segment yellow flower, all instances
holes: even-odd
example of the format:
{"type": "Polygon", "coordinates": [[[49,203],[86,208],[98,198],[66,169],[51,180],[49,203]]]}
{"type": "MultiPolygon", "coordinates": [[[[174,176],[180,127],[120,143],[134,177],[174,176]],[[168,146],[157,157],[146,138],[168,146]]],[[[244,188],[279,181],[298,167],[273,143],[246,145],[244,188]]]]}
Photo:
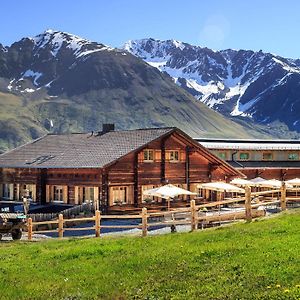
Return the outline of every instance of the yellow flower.
{"type": "Polygon", "coordinates": [[[279,288],[282,286],[279,284],[277,284],[276,287],[279,288]]]}
{"type": "Polygon", "coordinates": [[[288,289],[285,289],[284,292],[287,293],[291,290],[288,289]]]}

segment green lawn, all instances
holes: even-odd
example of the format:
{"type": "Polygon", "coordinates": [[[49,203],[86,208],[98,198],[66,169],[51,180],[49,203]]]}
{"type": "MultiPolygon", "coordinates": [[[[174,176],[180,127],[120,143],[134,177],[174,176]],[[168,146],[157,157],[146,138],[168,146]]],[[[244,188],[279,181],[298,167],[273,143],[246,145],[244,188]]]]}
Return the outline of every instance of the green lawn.
{"type": "Polygon", "coordinates": [[[300,210],[294,210],[271,218],[247,223],[242,223],[227,227],[194,232],[142,238],[138,237],[65,240],[61,241],[56,240],[41,242],[22,242],[0,243],[0,299],[300,299],[300,210]]]}

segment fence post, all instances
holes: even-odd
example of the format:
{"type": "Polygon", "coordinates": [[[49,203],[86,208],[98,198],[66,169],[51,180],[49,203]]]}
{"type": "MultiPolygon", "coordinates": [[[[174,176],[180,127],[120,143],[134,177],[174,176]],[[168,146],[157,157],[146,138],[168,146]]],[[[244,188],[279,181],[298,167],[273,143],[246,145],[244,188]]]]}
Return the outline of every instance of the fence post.
{"type": "Polygon", "coordinates": [[[28,240],[30,241],[32,240],[33,228],[32,222],[32,218],[28,218],[27,223],[27,227],[28,233],[27,231],[28,236],[28,240]]]}
{"type": "Polygon", "coordinates": [[[245,217],[246,221],[252,221],[251,206],[251,188],[249,186],[245,186],[245,217]]]}
{"type": "Polygon", "coordinates": [[[63,214],[59,214],[58,223],[58,236],[59,238],[63,238],[63,214]]]}
{"type": "Polygon", "coordinates": [[[195,200],[191,200],[190,202],[191,216],[191,231],[193,231],[198,228],[196,228],[197,218],[197,214],[196,216],[197,212],[196,207],[195,200]]]}
{"type": "Polygon", "coordinates": [[[286,210],[286,187],[285,182],[282,182],[281,189],[281,195],[280,202],[281,210],[286,210]]]}
{"type": "Polygon", "coordinates": [[[101,215],[99,210],[96,210],[95,213],[95,235],[96,237],[100,237],[100,229],[101,215]]]}
{"type": "Polygon", "coordinates": [[[143,207],[145,208],[142,208],[142,235],[143,237],[147,236],[147,226],[148,228],[147,221],[147,208],[143,207]]]}

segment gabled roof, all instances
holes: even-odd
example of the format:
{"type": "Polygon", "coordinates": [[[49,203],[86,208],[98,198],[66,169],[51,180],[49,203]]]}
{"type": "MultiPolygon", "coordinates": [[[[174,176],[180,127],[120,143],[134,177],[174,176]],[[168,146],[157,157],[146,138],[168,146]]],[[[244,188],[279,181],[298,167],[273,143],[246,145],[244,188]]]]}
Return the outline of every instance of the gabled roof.
{"type": "Polygon", "coordinates": [[[120,131],[113,131],[100,135],[93,135],[90,133],[64,134],[59,135],[51,134],[46,135],[36,140],[1,155],[0,156],[0,167],[39,168],[101,168],[106,166],[129,153],[146,145],[152,141],[169,134],[175,130],[175,128],[153,128],[149,129],[144,129],[120,131]]]}

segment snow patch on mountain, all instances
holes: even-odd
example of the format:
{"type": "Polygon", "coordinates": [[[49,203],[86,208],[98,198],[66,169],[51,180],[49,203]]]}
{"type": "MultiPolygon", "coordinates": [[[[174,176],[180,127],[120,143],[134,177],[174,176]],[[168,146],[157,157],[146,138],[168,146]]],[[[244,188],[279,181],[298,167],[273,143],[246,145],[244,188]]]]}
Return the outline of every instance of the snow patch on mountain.
{"type": "Polygon", "coordinates": [[[276,63],[280,64],[283,68],[285,70],[291,73],[299,73],[300,75],[300,68],[292,66],[282,61],[281,60],[274,57],[273,56],[273,59],[276,63]]]}
{"type": "Polygon", "coordinates": [[[21,80],[23,78],[29,77],[33,78],[33,82],[36,86],[38,85],[37,80],[43,75],[42,73],[33,71],[29,69],[30,70],[28,70],[23,73],[21,80]]]}

